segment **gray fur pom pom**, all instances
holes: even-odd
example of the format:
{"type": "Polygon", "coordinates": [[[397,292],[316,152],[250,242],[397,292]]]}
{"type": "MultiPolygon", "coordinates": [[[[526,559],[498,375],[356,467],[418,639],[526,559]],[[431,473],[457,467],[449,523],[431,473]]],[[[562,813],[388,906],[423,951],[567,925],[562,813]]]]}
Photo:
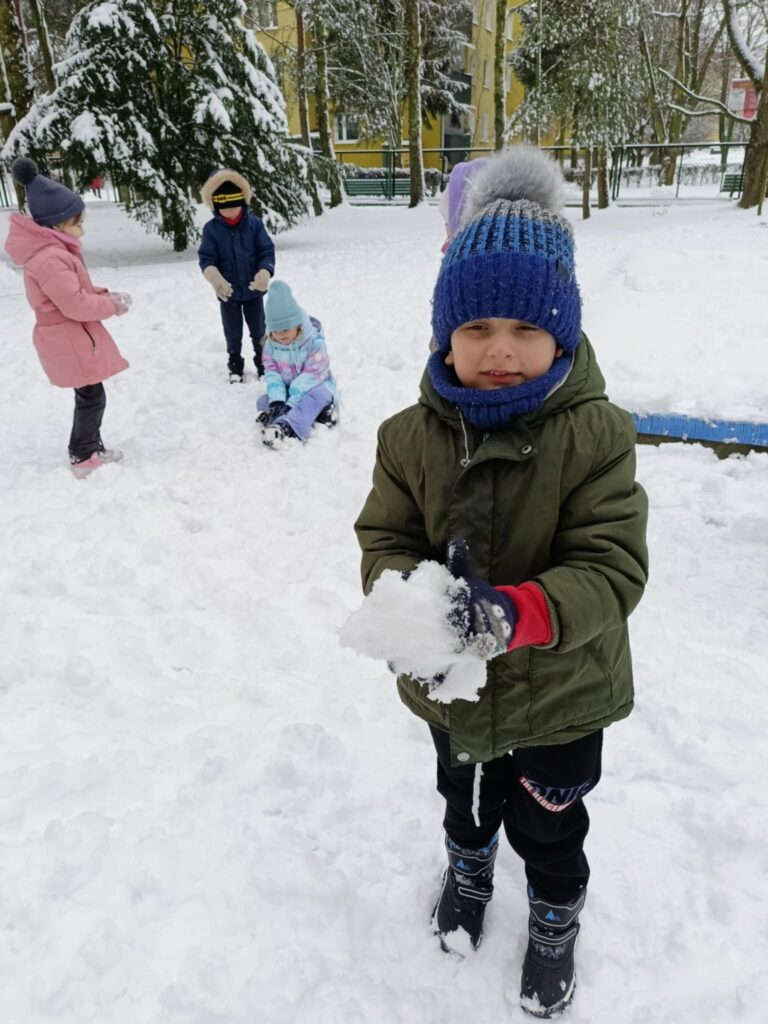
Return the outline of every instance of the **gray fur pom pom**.
{"type": "Polygon", "coordinates": [[[461,216],[462,227],[472,220],[488,205],[499,199],[510,201],[529,200],[552,214],[560,213],[564,204],[564,181],[558,165],[544,153],[530,146],[516,145],[493,156],[468,182],[466,199],[461,216]]]}
{"type": "Polygon", "coordinates": [[[31,159],[22,157],[14,161],[11,168],[13,177],[19,184],[25,186],[29,185],[38,174],[38,168],[35,162],[31,159]]]}

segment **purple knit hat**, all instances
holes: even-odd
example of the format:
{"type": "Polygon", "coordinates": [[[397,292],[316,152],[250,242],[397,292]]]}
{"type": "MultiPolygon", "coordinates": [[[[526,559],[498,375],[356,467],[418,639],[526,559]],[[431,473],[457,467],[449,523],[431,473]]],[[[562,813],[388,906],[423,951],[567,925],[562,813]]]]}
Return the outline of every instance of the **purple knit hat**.
{"type": "Polygon", "coordinates": [[[487,157],[481,157],[471,161],[457,163],[451,171],[447,186],[448,206],[447,228],[450,240],[456,235],[460,226],[461,216],[467,197],[467,186],[474,175],[489,162],[487,157]]]}

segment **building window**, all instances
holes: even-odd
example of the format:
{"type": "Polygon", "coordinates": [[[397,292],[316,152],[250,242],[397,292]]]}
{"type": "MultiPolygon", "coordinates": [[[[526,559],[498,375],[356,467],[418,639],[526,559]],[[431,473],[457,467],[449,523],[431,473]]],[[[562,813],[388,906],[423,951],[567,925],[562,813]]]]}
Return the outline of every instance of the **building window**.
{"type": "Polygon", "coordinates": [[[336,137],[336,142],[354,142],[360,139],[358,120],[355,115],[343,114],[338,114],[335,119],[336,137]]]}
{"type": "Polygon", "coordinates": [[[466,116],[467,132],[470,136],[474,135],[475,130],[476,118],[476,114],[474,109],[470,108],[467,112],[466,116]]]}
{"type": "Polygon", "coordinates": [[[473,0],[472,5],[472,19],[474,24],[478,24],[479,20],[479,0],[473,0]]]}
{"type": "Polygon", "coordinates": [[[510,65],[506,64],[504,70],[505,88],[508,93],[511,89],[512,79],[512,69],[510,65]]]}
{"type": "Polygon", "coordinates": [[[489,141],[489,115],[485,113],[481,115],[480,122],[480,137],[482,142],[486,142],[489,141]]]}
{"type": "Polygon", "coordinates": [[[493,31],[493,15],[494,13],[492,0],[486,0],[486,17],[485,26],[488,31],[493,31]]]}
{"type": "Polygon", "coordinates": [[[254,16],[256,25],[260,28],[277,28],[277,4],[276,0],[258,0],[254,5],[254,16]]]}
{"type": "Polygon", "coordinates": [[[483,62],[483,88],[489,88],[491,84],[490,75],[490,63],[486,58],[483,62]]]}
{"type": "Polygon", "coordinates": [[[508,40],[512,41],[514,37],[514,20],[512,12],[508,12],[506,18],[506,36],[508,40]]]}

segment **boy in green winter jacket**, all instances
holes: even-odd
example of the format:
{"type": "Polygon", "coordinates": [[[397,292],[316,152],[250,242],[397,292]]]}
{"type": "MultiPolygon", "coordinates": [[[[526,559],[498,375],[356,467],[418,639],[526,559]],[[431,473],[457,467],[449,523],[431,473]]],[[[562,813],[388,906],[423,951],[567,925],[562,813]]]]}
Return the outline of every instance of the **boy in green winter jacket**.
{"type": "Polygon", "coordinates": [[[435,702],[423,681],[401,675],[397,686],[406,705],[429,724],[438,756],[438,789],[446,801],[445,824],[448,864],[433,923],[444,949],[456,952],[480,942],[501,825],[526,867],[530,908],[529,942],[522,973],[521,1003],[533,1016],[554,1017],[570,1002],[575,984],[574,949],[589,873],[583,846],[589,823],[582,797],[600,781],[603,727],[628,715],[634,702],[627,619],[642,595],[647,575],[646,496],[635,480],[635,430],[627,413],[608,402],[593,350],[581,330],[581,304],[574,272],[572,231],[561,210],[562,179],[556,165],[535,150],[519,146],[495,157],[473,179],[461,226],[446,252],[433,295],[433,347],[417,403],[381,425],[372,490],[356,524],[366,593],[386,568],[407,573],[423,560],[441,561],[463,585],[456,594],[452,619],[460,647],[500,642],[477,701],[435,702]]]}

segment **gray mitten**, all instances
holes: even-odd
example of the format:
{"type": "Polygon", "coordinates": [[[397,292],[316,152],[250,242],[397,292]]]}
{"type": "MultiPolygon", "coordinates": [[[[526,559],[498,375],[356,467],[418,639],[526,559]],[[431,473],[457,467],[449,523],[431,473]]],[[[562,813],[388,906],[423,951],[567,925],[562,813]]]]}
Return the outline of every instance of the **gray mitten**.
{"type": "Polygon", "coordinates": [[[261,268],[255,275],[249,286],[249,290],[254,291],[258,291],[263,293],[268,290],[271,276],[268,270],[261,268]]]}
{"type": "Polygon", "coordinates": [[[226,301],[233,295],[233,287],[223,276],[215,266],[211,265],[203,271],[203,275],[215,291],[217,298],[221,301],[226,301]]]}

